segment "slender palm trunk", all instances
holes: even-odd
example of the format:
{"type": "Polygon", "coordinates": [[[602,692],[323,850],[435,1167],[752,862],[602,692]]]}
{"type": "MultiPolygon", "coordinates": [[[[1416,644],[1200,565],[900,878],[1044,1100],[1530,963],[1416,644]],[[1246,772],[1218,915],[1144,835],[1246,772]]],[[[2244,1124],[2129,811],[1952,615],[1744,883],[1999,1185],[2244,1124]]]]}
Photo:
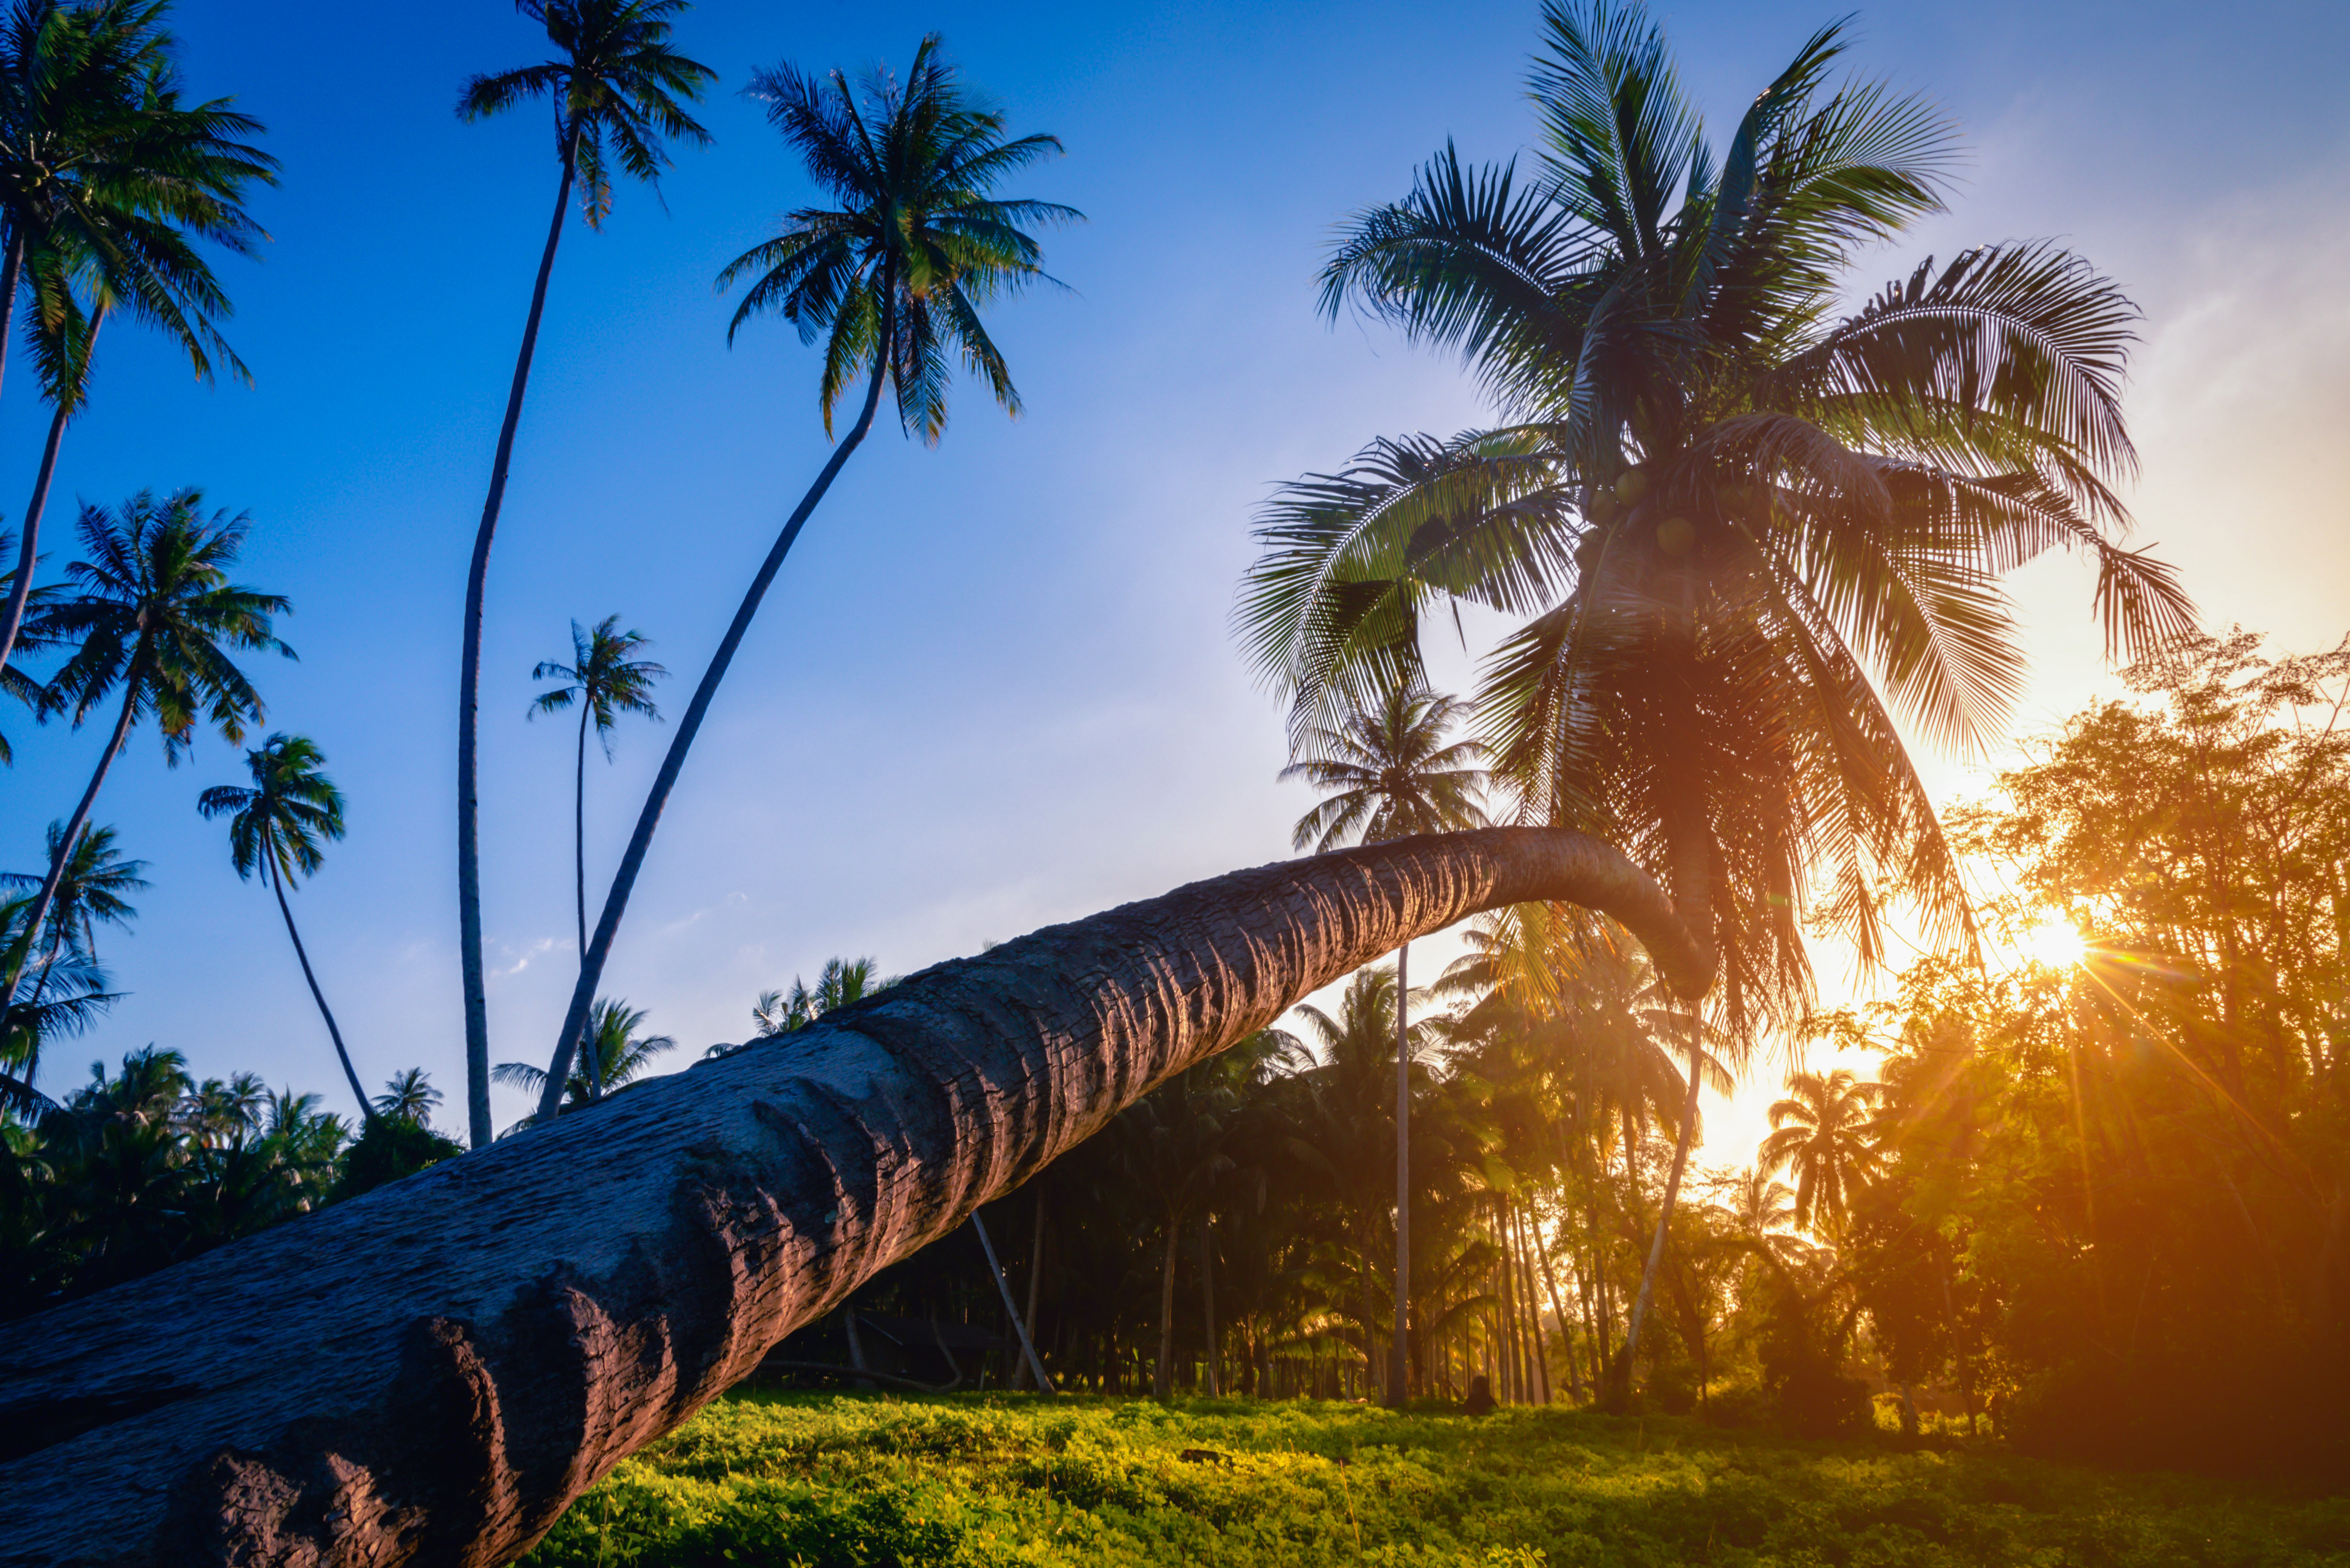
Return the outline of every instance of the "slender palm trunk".
{"type": "MultiPolygon", "coordinates": [[[[75,409],[75,400],[70,394],[54,410],[34,486],[22,524],[16,573],[4,610],[0,610],[0,668],[6,665],[21,629],[36,564],[39,532],[61,447],[62,436],[75,409]]],[[[86,377],[104,311],[94,312],[83,348],[81,375],[86,377]]],[[[5,319],[0,317],[0,344],[5,344],[5,319]]]]}
{"type": "MultiPolygon", "coordinates": [[[[492,476],[469,566],[463,621],[458,731],[458,860],[463,999],[466,1033],[467,1105],[470,1143],[479,1149],[494,1137],[489,1098],[489,1050],[480,897],[477,744],[480,661],[486,572],[550,279],[576,173],[579,135],[576,128],[565,141],[558,193],[536,277],[494,456],[492,476]]],[[[561,1075],[554,1087],[559,1098],[561,1075]]]]}
{"type": "Polygon", "coordinates": [[[1618,1374],[1618,1397],[1627,1393],[1634,1361],[1656,1279],[1665,1252],[1669,1224],[1684,1172],[1699,1109],[1702,1059],[1698,1023],[1693,1013],[1688,1020],[1690,1041],[1690,1078],[1676,1142],[1675,1153],[1638,1291],[1629,1314],[1626,1344],[1618,1374]]]}
{"type": "Polygon", "coordinates": [[[1580,1405],[1583,1396],[1575,1338],[1575,1320],[1565,1312],[1547,1241],[1541,1232],[1538,1216],[1529,1208],[1527,1221],[1536,1256],[1539,1260],[1544,1286],[1558,1328],[1563,1359],[1568,1374],[1571,1399],[1580,1405]]]}
{"type": "Polygon", "coordinates": [[[1206,1391],[1211,1397],[1221,1397],[1218,1358],[1218,1337],[1212,1282],[1212,1213],[1203,1210],[1201,1224],[1201,1284],[1204,1334],[1204,1369],[1206,1391]]]}
{"type": "Polygon", "coordinates": [[[1409,1056],[1408,1011],[1408,942],[1398,948],[1397,992],[1396,1159],[1395,1234],[1396,1238],[1392,1342],[1389,1355],[1388,1406],[1401,1407],[1408,1394],[1408,1333],[1410,1262],[1409,1210],[1409,1056]]]}
{"type": "Polygon", "coordinates": [[[5,374],[8,346],[14,323],[14,307],[21,280],[26,244],[23,225],[11,223],[9,241],[4,262],[0,262],[0,374],[5,374]]]}
{"type": "Polygon", "coordinates": [[[133,656],[126,671],[124,701],[118,720],[91,778],[68,823],[10,959],[5,986],[0,989],[0,1007],[12,1002],[24,968],[54,901],[75,842],[85,826],[103,783],[136,717],[138,701],[145,677],[147,653],[143,645],[133,656]]]}
{"type": "Polygon", "coordinates": [[[1158,1355],[1154,1370],[1152,1390],[1153,1397],[1163,1400],[1169,1397],[1171,1391],[1171,1358],[1176,1271],[1180,1229],[1180,1219],[1171,1214],[1168,1217],[1162,1262],[1158,1355]]]}
{"type": "MultiPolygon", "coordinates": [[[[583,692],[582,710],[575,783],[575,867],[579,947],[583,963],[587,947],[587,934],[585,916],[584,804],[585,753],[589,718],[589,702],[583,692]]],[[[589,1100],[601,1098],[601,1053],[592,1049],[585,1052],[589,1100]]]]}
{"type": "MultiPolygon", "coordinates": [[[[1045,1228],[1046,1211],[1045,1191],[1040,1183],[1036,1191],[1024,1314],[1024,1338],[1033,1345],[1037,1324],[1046,1235],[1045,1228]]],[[[1013,1388],[1021,1387],[1030,1373],[1025,1359],[1012,1384],[1013,1388]]]]}
{"type": "Polygon", "coordinates": [[[623,914],[669,797],[708,709],[764,596],[806,522],[871,427],[889,368],[888,347],[895,336],[894,279],[885,272],[881,281],[885,302],[877,353],[867,396],[857,423],[839,442],[785,526],[754,579],[678,726],[620,863],[588,949],[550,1065],[549,1091],[543,1093],[539,1114],[549,1116],[556,1111],[559,1084],[566,1078],[623,914]]]}
{"type": "Polygon", "coordinates": [[[358,1104],[363,1123],[373,1120],[374,1113],[355,1070],[338,1025],[309,962],[284,888],[282,873],[265,854],[263,871],[274,892],[304,976],[329,1032],[335,1050],[358,1104]]]}

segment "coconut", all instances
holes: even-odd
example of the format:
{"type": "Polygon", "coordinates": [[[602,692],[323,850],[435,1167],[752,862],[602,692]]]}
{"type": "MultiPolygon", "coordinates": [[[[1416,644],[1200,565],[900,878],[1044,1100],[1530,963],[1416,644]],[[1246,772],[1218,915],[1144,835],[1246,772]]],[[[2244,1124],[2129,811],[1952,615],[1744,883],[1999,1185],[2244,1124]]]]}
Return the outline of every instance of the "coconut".
{"type": "Polygon", "coordinates": [[[1627,505],[1635,504],[1646,495],[1650,487],[1650,476],[1644,467],[1635,465],[1625,470],[1618,477],[1615,488],[1617,500],[1627,505]]]}
{"type": "Polygon", "coordinates": [[[1678,556],[1690,550],[1695,542],[1696,535],[1695,525],[1686,517],[1673,516],[1658,524],[1657,538],[1659,549],[1666,555],[1678,556]]]}
{"type": "Polygon", "coordinates": [[[1584,516],[1595,524],[1604,525],[1614,519],[1621,506],[1613,492],[1602,489],[1595,491],[1583,509],[1584,516]]]}

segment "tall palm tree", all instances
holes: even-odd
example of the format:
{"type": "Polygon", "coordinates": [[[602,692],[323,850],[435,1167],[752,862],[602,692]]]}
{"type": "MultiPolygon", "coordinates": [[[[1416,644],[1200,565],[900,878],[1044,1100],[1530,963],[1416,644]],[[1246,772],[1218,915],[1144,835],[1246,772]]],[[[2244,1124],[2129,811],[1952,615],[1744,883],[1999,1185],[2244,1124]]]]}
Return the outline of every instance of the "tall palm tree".
{"type": "MultiPolygon", "coordinates": [[[[565,1085],[557,1109],[576,1108],[594,1103],[610,1089],[620,1087],[650,1069],[653,1056],[676,1047],[675,1038],[663,1034],[639,1034],[647,1010],[629,1008],[624,999],[599,999],[592,1013],[588,1052],[594,1059],[592,1067],[584,1062],[565,1085]]],[[[502,1063],[494,1069],[494,1081],[533,1092],[542,1091],[546,1081],[543,1070],[525,1063],[502,1063]]],[[[546,1114],[543,1109],[525,1123],[546,1119],[546,1114]]]]}
{"type": "Polygon", "coordinates": [[[0,667],[10,658],[22,628],[38,533],[65,427],[84,402],[99,322],[108,309],[124,309],[176,341],[200,379],[211,379],[216,356],[239,378],[250,378],[214,325],[232,307],[195,242],[249,255],[265,234],[242,204],[252,186],[275,183],[277,161],[245,140],[264,129],[224,99],[182,104],[176,41],[165,26],[169,0],[16,0],[0,21],[0,369],[20,293],[29,293],[34,311],[31,335],[53,416],[21,532],[17,579],[0,614],[0,667]],[[78,282],[89,296],[87,307],[73,296],[78,282]]]}
{"type": "Polygon", "coordinates": [[[571,664],[547,659],[534,667],[533,680],[558,680],[567,683],[541,694],[531,706],[530,714],[560,712],[577,703],[580,718],[575,785],[575,858],[578,947],[583,955],[587,947],[584,858],[584,785],[586,748],[591,723],[609,762],[612,755],[610,736],[619,714],[637,713],[658,721],[659,711],[650,696],[652,682],[669,674],[662,665],[631,657],[650,643],[639,630],[619,631],[616,614],[585,632],[577,621],[572,623],[573,652],[571,664]]]}
{"type": "MultiPolygon", "coordinates": [[[[35,985],[0,1009],[0,1106],[28,1118],[50,1105],[36,1087],[45,1045],[53,1040],[79,1035],[120,997],[107,989],[109,979],[92,956],[74,943],[51,944],[40,961],[35,985]]],[[[0,904],[0,943],[16,951],[32,900],[29,896],[0,904]]],[[[23,882],[37,884],[39,877],[26,877],[23,882]]]]}
{"type": "MultiPolygon", "coordinates": [[[[2168,568],[2120,545],[2128,516],[2112,488],[2135,464],[2117,400],[2135,307],[2085,262],[2046,244],[1989,246],[1922,266],[1846,314],[1841,297],[1858,251],[1941,209],[1953,133],[1927,104],[1828,76],[1846,47],[1841,23],[1818,32],[1752,103],[1721,158],[1707,144],[1659,33],[1638,5],[1550,0],[1532,87],[1544,141],[1534,178],[1438,155],[1405,200],[1358,214],[1323,275],[1328,311],[1353,300],[1418,338],[1461,351],[1496,397],[1507,422],[1486,431],[1376,442],[1347,471],[1296,483],[1268,511],[1240,611],[1250,652],[1291,698],[1295,730],[1419,671],[1420,615],[1461,599],[1523,618],[1489,663],[1479,713],[1527,818],[1598,833],[1667,879],[1691,936],[1716,955],[1721,1023],[1740,1039],[1802,1014],[1813,992],[1802,922],[1816,912],[1872,965],[1882,956],[1882,888],[1906,890],[1934,934],[1970,941],[1973,929],[1953,858],[1894,721],[1898,710],[1933,741],[1969,749],[1989,735],[2021,685],[2022,656],[1999,574],[2054,546],[2093,555],[2108,646],[2143,656],[2189,628],[2192,612],[2168,568]]],[[[1661,1236],[1688,1158],[1684,1137],[1668,1186],[1661,1236]]]]}
{"type": "Polygon", "coordinates": [[[48,683],[49,710],[71,711],[76,727],[120,688],[118,717],[87,787],[65,827],[47,877],[8,954],[0,1002],[11,1001],[30,948],[43,929],[66,868],[65,846],[77,842],[111,765],[137,722],[151,717],[161,733],[167,763],[175,767],[201,721],[234,744],[265,711],[259,694],[228,654],[232,649],[294,652],[274,635],[272,617],[290,610],[287,599],[230,583],[227,576],[250,530],[249,517],[221,511],[205,519],[201,491],[183,489],[160,500],[143,490],[117,510],[86,504],[78,526],[87,558],[69,565],[73,591],[44,612],[43,634],[79,645],[48,683]]]}
{"type": "Polygon", "coordinates": [[[1837,1068],[1827,1073],[1798,1072],[1787,1080],[1788,1096],[1773,1103],[1768,1111],[1773,1131],[1761,1144],[1757,1157],[1758,1171],[1790,1170],[1796,1178],[1793,1213],[1796,1225],[1829,1239],[1840,1234],[1855,1197],[1877,1175],[1880,1164],[1875,1136],[1881,1085],[1858,1079],[1850,1069],[1837,1068]]]}
{"type": "MultiPolygon", "coordinates": [[[[85,826],[77,843],[67,852],[47,920],[47,940],[39,962],[39,975],[21,1004],[20,1023],[28,1032],[23,1044],[8,1047],[23,1066],[22,1079],[29,1087],[37,1075],[42,1024],[54,1028],[83,1014],[79,1008],[54,1017],[42,1007],[53,981],[61,979],[77,987],[67,994],[84,995],[103,990],[95,948],[95,926],[101,921],[127,929],[137,912],[124,896],[150,886],[139,874],[147,867],[145,861],[123,859],[116,846],[116,832],[111,826],[85,826]]],[[[41,873],[0,873],[0,886],[33,893],[46,879],[41,873]]],[[[56,865],[62,850],[63,824],[52,822],[47,828],[47,860],[56,865]]]]}
{"type": "Polygon", "coordinates": [[[242,880],[258,870],[276,898],[304,975],[328,1028],[335,1050],[364,1118],[372,1114],[338,1025],[309,962],[286,894],[288,877],[314,876],[323,863],[322,840],[340,840],[345,833],[342,796],[322,770],[326,758],[321,749],[307,737],[273,733],[258,747],[244,753],[252,786],[221,785],[206,789],[199,797],[198,809],[207,819],[227,815],[232,861],[242,880]]]}
{"type": "MultiPolygon", "coordinates": [[[[1305,756],[1284,770],[1281,778],[1302,777],[1328,794],[1323,803],[1295,824],[1292,847],[1326,852],[1356,836],[1367,844],[1431,832],[1461,831],[1487,825],[1478,794],[1484,782],[1482,744],[1472,740],[1446,743],[1446,733],[1468,704],[1414,682],[1388,687],[1375,707],[1356,709],[1333,726],[1309,728],[1300,739],[1305,756]]],[[[1409,1277],[1409,1084],[1408,943],[1398,950],[1396,1024],[1396,1241],[1394,1324],[1388,1382],[1388,1403],[1399,1406],[1406,1397],[1409,1277]]]]}
{"type": "Polygon", "coordinates": [[[966,88],[932,35],[924,39],[903,82],[878,70],[865,80],[862,100],[839,71],[819,79],[785,65],[754,72],[747,94],[764,102],[769,120],[839,207],[798,209],[786,216],[784,232],[735,258],[718,276],[720,288],[753,279],[730,322],[729,341],[752,317],[773,310],[797,327],[804,343],[827,336],[818,400],[828,434],[836,400],[861,373],[868,382],[860,414],[789,517],[755,576],[681,719],[608,896],[555,1050],[541,1111],[552,1111],[650,842],[708,709],[764,596],[805,523],[872,425],[885,384],[894,386],[900,427],[933,444],[944,431],[951,355],[958,355],[1010,414],[1021,406],[1003,358],[981,322],[981,307],[1042,277],[1040,245],[1023,226],[1078,219],[1073,209],[1029,200],[997,200],[988,193],[1005,176],[1061,149],[1047,134],[1006,140],[1003,117],[966,88]]]}
{"type": "Polygon", "coordinates": [[[559,186],[529,306],[469,567],[463,623],[458,727],[458,858],[470,1142],[478,1148],[491,1139],[489,1051],[480,908],[477,738],[481,642],[486,572],[553,266],[575,182],[582,185],[582,218],[597,230],[611,207],[613,167],[650,185],[670,161],[664,143],[673,139],[707,146],[710,134],[686,109],[717,77],[712,69],[677,52],[671,45],[671,17],[688,8],[686,0],[515,0],[519,14],[544,27],[555,53],[547,61],[470,78],[462,89],[457,113],[470,122],[540,98],[553,101],[559,186]]]}

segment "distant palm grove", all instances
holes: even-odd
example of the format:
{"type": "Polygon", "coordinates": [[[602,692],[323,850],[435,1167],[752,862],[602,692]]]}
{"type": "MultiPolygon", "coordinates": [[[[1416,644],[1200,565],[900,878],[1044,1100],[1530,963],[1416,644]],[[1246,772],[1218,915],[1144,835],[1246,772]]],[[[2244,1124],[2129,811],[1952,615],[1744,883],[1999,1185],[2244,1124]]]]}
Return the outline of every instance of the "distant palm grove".
{"type": "MultiPolygon", "coordinates": [[[[1619,852],[1664,898],[1711,980],[1700,996],[1614,919],[1573,903],[1515,904],[1470,921],[1437,958],[1409,944],[1210,1059],[1147,1085],[1109,1124],[943,1240],[879,1269],[763,1364],[764,1383],[911,1392],[988,1388],[1653,1410],[1820,1438],[1878,1428],[2125,1462],[2350,1476],[2350,647],[2302,654],[2200,624],[2177,575],[2128,543],[2135,456],[2121,402],[2137,310],[2089,261],[2045,241],[1982,244],[1880,279],[1866,253],[1946,209],[1961,149],[1931,105],[1849,73],[1844,26],[1822,27],[1716,138],[1699,122],[1661,33],[1637,4],[1546,0],[1530,78],[1531,151],[1495,165],[1445,149],[1337,229],[1319,278],[1321,309],[1463,362],[1491,404],[1482,429],[1378,434],[1271,493],[1232,612],[1239,655],[1285,707],[1300,855],[1510,826],[1570,829],[1619,852]],[[2127,692],[2008,746],[2026,660],[2002,576],[2057,549],[2095,565],[2094,614],[2127,692]],[[1471,688],[1440,691],[1423,655],[1466,606],[1501,619],[1471,688]],[[1757,1081],[1781,1086],[1758,1148],[1705,1137],[1724,1096],[1757,1081]],[[1966,803],[1936,809],[1911,742],[1999,765],[1966,803]]],[[[899,984],[873,958],[836,957],[745,1002],[741,1041],[681,1043],[602,983],[666,805],[764,594],[886,401],[900,435],[938,443],[958,367],[1009,415],[1022,401],[987,316],[1047,274],[1039,233],[1083,215],[1002,188],[1060,151],[964,82],[935,35],[862,79],[779,62],[743,85],[817,196],[716,274],[738,334],[778,316],[813,352],[815,417],[833,441],[690,686],[609,604],[546,630],[528,714],[480,705],[496,536],[561,244],[711,136],[694,115],[719,73],[680,51],[684,0],[518,0],[540,61],[452,83],[463,119],[551,109],[553,203],[468,559],[446,585],[463,613],[454,731],[456,921],[466,1082],[437,1086],[343,1014],[305,943],[301,890],[369,817],[266,688],[295,606],[242,574],[259,518],[190,487],[45,512],[101,341],[158,332],[200,377],[242,377],[221,265],[261,248],[249,202],[278,176],[259,122],[186,86],[165,0],[17,0],[0,26],[0,391],[47,410],[47,444],[5,538],[0,760],[88,725],[107,738],[79,794],[12,815],[0,943],[0,1317],[22,1321],[564,1121],[606,1117],[672,1068],[795,1050],[819,1020],[850,1028],[899,984]],[[117,771],[181,762],[213,735],[187,810],[306,983],[318,1091],[199,1074],[166,1040],[68,1064],[120,996],[100,950],[133,924],[151,867],[105,818],[117,771]],[[482,919],[482,737],[530,718],[567,726],[576,973],[566,1012],[528,1040],[490,1039],[482,919]],[[592,842],[590,755],[660,738],[663,761],[622,845],[592,842]],[[493,1126],[492,1084],[531,1096],[529,1114],[493,1126]]]]}

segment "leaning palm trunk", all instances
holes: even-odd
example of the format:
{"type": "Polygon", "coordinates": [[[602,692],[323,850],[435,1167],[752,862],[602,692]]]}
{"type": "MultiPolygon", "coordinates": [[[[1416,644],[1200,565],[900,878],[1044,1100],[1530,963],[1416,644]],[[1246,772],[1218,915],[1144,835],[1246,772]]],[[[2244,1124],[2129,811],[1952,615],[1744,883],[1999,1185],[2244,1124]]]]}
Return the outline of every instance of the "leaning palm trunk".
{"type": "Polygon", "coordinates": [[[375,1114],[353,1065],[338,1024],[312,970],[287,900],[281,874],[274,862],[264,859],[264,871],[275,894],[305,979],[326,1023],[337,1055],[358,1105],[362,1123],[372,1121],[375,1114]]]}
{"type": "Polygon", "coordinates": [[[855,426],[844,436],[789,518],[754,577],[679,723],[619,865],[592,940],[588,946],[536,1114],[549,1118],[558,1113],[561,1091],[586,1028],[600,977],[658,825],[704,717],[767,591],[805,524],[851,454],[870,431],[889,374],[888,346],[895,340],[896,308],[893,283],[885,271],[881,285],[886,302],[876,342],[884,346],[876,355],[866,400],[855,426]]]}
{"type": "MultiPolygon", "coordinates": [[[[75,396],[62,397],[53,413],[22,527],[16,574],[4,609],[0,609],[0,668],[6,665],[21,629],[36,562],[39,530],[56,471],[64,432],[78,405],[75,396]]],[[[81,371],[85,376],[104,312],[94,312],[83,346],[81,371]]],[[[5,317],[0,317],[0,344],[5,344],[6,326],[5,317]]]]}
{"type": "Polygon", "coordinates": [[[492,475],[469,566],[463,632],[458,744],[459,758],[458,832],[462,980],[466,1035],[468,1139],[474,1149],[486,1146],[494,1136],[489,1096],[490,1068],[480,888],[478,776],[478,714],[481,652],[486,574],[554,264],[577,171],[581,134],[576,126],[564,141],[558,193],[536,280],[494,456],[492,475]]]}
{"type": "Polygon", "coordinates": [[[82,797],[67,824],[57,849],[10,953],[5,984],[0,984],[0,1007],[13,1002],[26,963],[54,903],[74,846],[86,825],[112,763],[120,752],[138,713],[138,700],[145,676],[146,658],[143,650],[132,658],[125,679],[125,695],[116,723],[82,797]]]}
{"type": "Polygon", "coordinates": [[[1507,903],[1565,900],[1608,911],[1648,944],[1664,973],[1693,990],[1708,977],[1655,884],[1613,848],[1561,829],[1505,828],[1403,840],[1241,872],[1027,937],[928,971],[793,1034],[710,1061],[366,1195],[11,1327],[0,1362],[0,1563],[498,1563],[524,1552],[598,1478],[745,1376],[781,1337],[832,1310],[880,1269],[951,1232],[982,1204],[1024,1182],[1153,1087],[1269,1023],[1298,999],[1417,936],[1507,903]]]}

